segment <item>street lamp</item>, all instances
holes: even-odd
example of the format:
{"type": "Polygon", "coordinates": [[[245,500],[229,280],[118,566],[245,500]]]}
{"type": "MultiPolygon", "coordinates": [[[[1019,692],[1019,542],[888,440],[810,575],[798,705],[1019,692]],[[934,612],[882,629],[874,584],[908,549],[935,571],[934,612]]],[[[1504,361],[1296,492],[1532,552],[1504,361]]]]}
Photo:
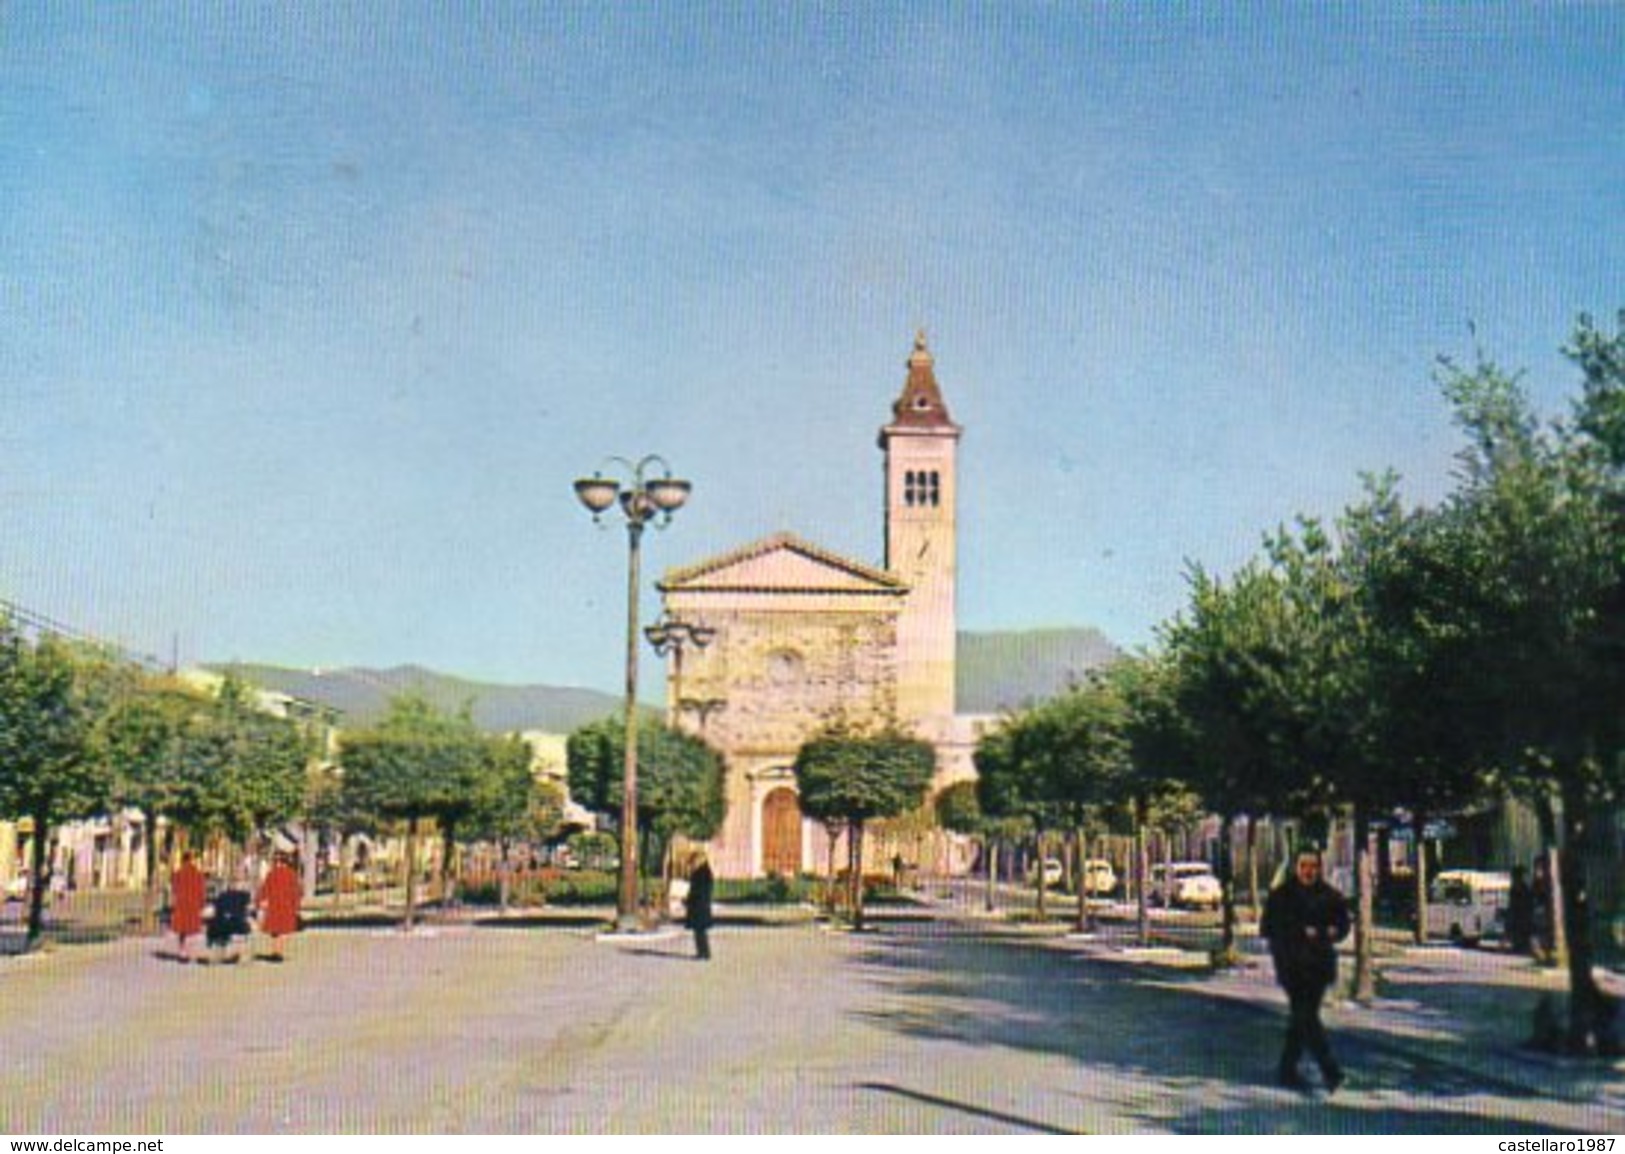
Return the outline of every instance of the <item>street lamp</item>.
{"type": "Polygon", "coordinates": [[[668,525],[674,512],[685,503],[691,489],[690,482],[672,477],[668,463],[655,453],[634,462],[620,457],[610,457],[606,463],[622,466],[630,477],[604,476],[601,471],[574,482],[575,494],[599,524],[603,513],[618,503],[627,524],[629,545],[626,652],[625,659],[625,728],[619,888],[617,906],[617,928],[624,931],[636,928],[638,908],[637,877],[637,728],[636,705],[639,604],[640,545],[643,528],[653,520],[658,529],[668,525]],[[663,471],[659,477],[646,476],[646,470],[657,464],[663,471]]]}
{"type": "Polygon", "coordinates": [[[688,647],[702,649],[708,646],[715,637],[716,629],[664,615],[660,620],[644,629],[644,634],[659,655],[673,654],[673,675],[672,704],[668,712],[668,725],[679,725],[683,706],[682,687],[683,654],[688,647]]]}

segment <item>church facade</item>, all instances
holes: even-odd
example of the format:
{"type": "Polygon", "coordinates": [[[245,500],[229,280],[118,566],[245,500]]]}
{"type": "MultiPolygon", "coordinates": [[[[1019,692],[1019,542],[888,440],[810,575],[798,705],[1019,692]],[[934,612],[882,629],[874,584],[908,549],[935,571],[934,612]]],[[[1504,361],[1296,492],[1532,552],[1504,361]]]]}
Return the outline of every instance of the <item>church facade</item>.
{"type": "MultiPolygon", "coordinates": [[[[877,443],[884,458],[884,558],[878,567],[842,556],[784,532],[666,574],[658,584],[666,617],[709,631],[710,642],[668,654],[667,711],[679,726],[705,739],[723,754],[727,767],[727,818],[708,850],[720,876],[749,877],[821,869],[831,848],[822,827],[801,815],[792,765],[802,743],[836,719],[858,725],[891,723],[930,742],[938,753],[935,789],[975,774],[971,757],[978,722],[956,714],[957,453],[962,430],[952,420],[936,379],[934,359],[921,333],[907,362],[907,376],[877,443]]],[[[940,838],[931,853],[946,852],[940,838]]]]}

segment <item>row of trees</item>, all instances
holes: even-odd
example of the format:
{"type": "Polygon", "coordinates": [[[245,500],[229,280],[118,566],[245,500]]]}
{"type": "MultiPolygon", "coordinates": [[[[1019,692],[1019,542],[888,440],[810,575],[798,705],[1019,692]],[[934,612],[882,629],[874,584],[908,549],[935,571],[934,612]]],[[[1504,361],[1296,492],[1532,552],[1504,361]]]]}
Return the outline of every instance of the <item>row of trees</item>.
{"type": "MultiPolygon", "coordinates": [[[[961,795],[943,812],[963,829],[990,819],[1026,824],[1040,835],[1126,826],[1141,834],[1189,805],[1192,793],[1221,821],[1219,875],[1224,888],[1223,948],[1234,945],[1233,826],[1271,816],[1323,821],[1334,813],[1353,821],[1358,907],[1354,993],[1372,996],[1373,821],[1408,813],[1419,846],[1424,823],[1483,799],[1514,795],[1531,804],[1552,851],[1571,996],[1566,1044],[1575,1052],[1614,1046],[1608,1009],[1592,977],[1591,912],[1585,865],[1625,783],[1625,343],[1624,312],[1610,334],[1583,317],[1566,352],[1582,373],[1581,393],[1564,420],[1540,420],[1518,378],[1481,357],[1469,368],[1442,362],[1438,378],[1464,438],[1452,493],[1433,507],[1405,506],[1392,475],[1367,479],[1363,497],[1330,525],[1306,518],[1267,537],[1259,554],[1226,579],[1193,566],[1188,606],[1159,630],[1158,644],[1061,697],[1022,714],[980,743],[975,808],[961,795]]],[[[1418,869],[1418,933],[1426,882],[1418,869]]]]}
{"type": "Polygon", "coordinates": [[[531,747],[516,737],[496,738],[477,731],[467,710],[447,715],[417,695],[398,698],[378,725],[345,733],[335,763],[327,760],[321,728],[268,714],[244,683],[228,676],[213,695],[170,676],[150,673],[91,648],[46,635],[32,640],[8,621],[0,620],[0,814],[26,819],[32,827],[27,941],[32,947],[41,935],[52,839],[62,824],[134,809],[142,814],[147,882],[144,904],[149,926],[158,906],[164,859],[183,846],[235,849],[293,820],[337,838],[399,827],[406,833],[407,924],[415,919],[417,840],[432,827],[444,838],[443,868],[449,876],[459,842],[483,840],[498,844],[505,868],[513,844],[556,836],[563,816],[563,791],[533,776],[531,747]]]}
{"type": "Polygon", "coordinates": [[[417,867],[421,837],[435,829],[442,839],[441,892],[449,900],[455,890],[458,846],[479,840],[498,845],[503,905],[507,903],[512,848],[518,844],[544,841],[560,833],[565,795],[555,784],[535,777],[531,746],[517,736],[494,736],[479,731],[468,707],[454,714],[441,711],[421,696],[409,694],[392,700],[387,715],[376,726],[343,734],[336,773],[326,779],[320,819],[344,829],[376,828],[381,823],[395,823],[405,834],[405,928],[413,928],[417,915],[417,867]]]}
{"type": "MultiPolygon", "coordinates": [[[[921,806],[933,776],[936,755],[930,745],[890,727],[860,729],[839,720],[821,729],[800,748],[794,765],[801,815],[824,826],[832,854],[839,834],[847,836],[850,909],[860,930],[863,924],[862,866],[865,831],[874,821],[897,817],[921,806]]],[[[726,813],[725,768],[721,755],[698,738],[644,718],[639,727],[638,821],[641,862],[664,861],[675,837],[704,842],[717,835],[726,813]]],[[[581,726],[566,742],[571,796],[612,825],[619,820],[622,792],[624,730],[618,717],[581,726]]]]}
{"type": "Polygon", "coordinates": [[[229,678],[216,695],[203,694],[171,678],[149,674],[100,651],[50,636],[30,639],[11,622],[0,619],[0,814],[27,819],[32,826],[27,940],[31,946],[40,938],[52,838],[61,824],[133,808],[143,815],[148,869],[147,912],[156,909],[159,822],[200,843],[213,839],[242,840],[298,813],[309,789],[310,735],[291,722],[266,715],[252,706],[246,686],[229,678]]]}

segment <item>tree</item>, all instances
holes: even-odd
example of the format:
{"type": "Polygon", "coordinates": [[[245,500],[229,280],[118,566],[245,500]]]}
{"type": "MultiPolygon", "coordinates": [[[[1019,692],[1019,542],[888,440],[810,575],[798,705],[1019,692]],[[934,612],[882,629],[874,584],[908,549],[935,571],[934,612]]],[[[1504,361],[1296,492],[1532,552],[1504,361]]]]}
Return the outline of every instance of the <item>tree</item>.
{"type": "Polygon", "coordinates": [[[862,846],[865,823],[899,815],[921,804],[935,771],[935,753],[930,744],[892,729],[861,733],[838,723],[821,731],[799,749],[794,767],[803,813],[816,820],[845,822],[848,830],[851,897],[855,928],[863,929],[862,882],[862,846]]]}
{"type": "Polygon", "coordinates": [[[1039,859],[1037,899],[1037,912],[1040,919],[1047,917],[1046,887],[1043,866],[1046,833],[1056,827],[1058,819],[1053,797],[1046,787],[1040,744],[1034,741],[1030,729],[1023,729],[1026,713],[1008,719],[998,728],[983,735],[973,755],[977,771],[978,801],[987,817],[1002,822],[1006,830],[1023,829],[1031,832],[1036,839],[1039,859]]]}
{"type": "Polygon", "coordinates": [[[1077,897],[1077,927],[1080,932],[1089,927],[1089,910],[1085,880],[1085,864],[1090,833],[1104,828],[1109,810],[1123,798],[1130,763],[1123,702],[1111,681],[1097,677],[1036,708],[1016,722],[1016,744],[1027,748],[1023,760],[1037,768],[1037,793],[1049,803],[1045,808],[1074,838],[1075,890],[1077,897]]]}
{"type": "Polygon", "coordinates": [[[26,940],[29,948],[36,946],[43,929],[43,900],[47,887],[47,844],[61,822],[89,817],[103,810],[111,785],[105,762],[91,755],[90,734],[95,715],[90,686],[93,657],[74,654],[65,643],[47,635],[32,645],[8,620],[0,616],[0,811],[29,818],[33,822],[30,902],[26,940]]]}
{"type": "Polygon", "coordinates": [[[1191,597],[1189,609],[1163,628],[1163,641],[1176,669],[1172,681],[1175,707],[1189,729],[1189,781],[1206,806],[1221,819],[1220,859],[1216,867],[1223,890],[1222,957],[1233,958],[1235,951],[1235,891],[1231,844],[1235,819],[1245,815],[1251,822],[1282,807],[1294,788],[1303,784],[1294,751],[1301,723],[1301,694],[1290,682],[1294,652],[1292,608],[1280,577],[1271,567],[1253,560],[1236,573],[1227,584],[1195,566],[1190,573],[1191,597]]]}
{"type": "Polygon", "coordinates": [[[485,756],[477,776],[466,828],[471,837],[496,841],[499,850],[500,906],[504,911],[508,908],[510,888],[510,849],[515,842],[544,840],[557,832],[563,813],[564,793],[556,783],[536,778],[533,767],[533,752],[527,742],[517,736],[485,739],[485,756]]]}
{"type": "Polygon", "coordinates": [[[1393,807],[1400,773],[1418,768],[1404,741],[1410,735],[1394,726],[1396,711],[1386,654],[1409,639],[1407,620],[1382,618],[1373,611],[1372,575],[1390,568],[1408,524],[1390,476],[1366,479],[1366,496],[1340,517],[1332,534],[1314,520],[1300,519],[1296,533],[1282,529],[1268,543],[1268,554],[1287,606],[1281,709],[1297,718],[1290,735],[1294,753],[1328,799],[1347,808],[1352,819],[1356,886],[1354,997],[1363,1002],[1375,997],[1373,818],[1393,807]]]}
{"type": "MultiPolygon", "coordinates": [[[[1458,813],[1486,791],[1486,778],[1473,747],[1476,734],[1493,721],[1484,711],[1483,672],[1473,664],[1470,636],[1450,621],[1476,597],[1482,582],[1474,578],[1463,582],[1452,511],[1428,509],[1354,520],[1358,572],[1355,594],[1369,628],[1366,650],[1367,692],[1381,704],[1373,754],[1382,788],[1377,804],[1400,807],[1408,817],[1415,854],[1415,940],[1420,944],[1426,937],[1428,890],[1424,832],[1430,819],[1458,813]]],[[[1385,494],[1375,490],[1373,504],[1382,508],[1385,494]]]]}
{"type": "MultiPolygon", "coordinates": [[[[646,870],[651,859],[663,861],[674,835],[702,842],[715,836],[725,816],[724,764],[720,755],[700,738],[669,727],[654,719],[643,718],[639,721],[637,794],[640,859],[646,870]]],[[[610,822],[618,820],[622,809],[624,726],[620,718],[606,718],[580,727],[567,739],[567,769],[571,797],[610,822]]]]}
{"type": "Polygon", "coordinates": [[[405,925],[410,930],[416,921],[416,882],[418,842],[424,820],[464,806],[474,791],[484,754],[481,738],[466,710],[455,717],[441,712],[420,695],[410,694],[392,699],[387,716],[374,728],[345,734],[339,751],[344,778],[343,789],[348,807],[405,822],[407,836],[405,871],[406,904],[405,925]]]}
{"type": "Polygon", "coordinates": [[[996,856],[995,841],[990,828],[995,823],[982,810],[978,797],[977,784],[974,780],[961,780],[948,785],[936,794],[933,805],[937,822],[943,829],[974,839],[981,847],[986,880],[985,905],[990,912],[994,907],[995,867],[996,856]]]}
{"type": "Polygon", "coordinates": [[[159,825],[181,812],[194,812],[197,803],[183,770],[185,737],[195,718],[209,710],[208,698],[170,678],[142,677],[108,713],[98,731],[97,747],[111,778],[114,804],[137,809],[144,815],[146,875],[143,903],[143,920],[150,928],[155,917],[162,878],[159,866],[159,825]]]}
{"type": "Polygon", "coordinates": [[[1459,485],[1450,502],[1457,569],[1474,595],[1450,611],[1445,624],[1461,631],[1485,676],[1484,716],[1494,721],[1478,734],[1482,757],[1535,806],[1547,836],[1560,847],[1561,927],[1566,931],[1570,993],[1566,1046],[1571,1052],[1615,1051],[1619,1043],[1592,971],[1591,916],[1584,869],[1599,815],[1625,786],[1625,710],[1625,559],[1625,317],[1614,334],[1604,334],[1584,317],[1567,352],[1584,374],[1584,388],[1571,423],[1542,425],[1516,379],[1481,357],[1471,371],[1445,363],[1441,382],[1470,444],[1460,457],[1459,485]]]}
{"type": "Polygon", "coordinates": [[[1134,885],[1137,909],[1137,933],[1140,945],[1149,945],[1149,919],[1147,905],[1149,866],[1146,830],[1193,822],[1199,817],[1199,801],[1179,777],[1192,758],[1192,732],[1178,711],[1175,691],[1176,663],[1162,654],[1142,654],[1114,663],[1104,675],[1123,706],[1122,730],[1127,744],[1127,768],[1118,788],[1130,816],[1135,842],[1134,885]]]}
{"type": "Polygon", "coordinates": [[[304,806],[311,750],[307,736],[291,721],[269,714],[258,707],[247,684],[229,675],[219,690],[214,707],[202,719],[201,731],[192,736],[208,753],[207,775],[203,781],[196,821],[204,832],[216,833],[241,844],[253,836],[298,815],[304,806]]]}

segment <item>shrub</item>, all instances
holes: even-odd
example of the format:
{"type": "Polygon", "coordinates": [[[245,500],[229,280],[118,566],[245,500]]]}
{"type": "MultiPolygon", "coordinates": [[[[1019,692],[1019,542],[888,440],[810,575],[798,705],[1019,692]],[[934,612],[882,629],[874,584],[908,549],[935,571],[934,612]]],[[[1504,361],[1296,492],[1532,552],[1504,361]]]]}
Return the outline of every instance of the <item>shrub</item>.
{"type": "Polygon", "coordinates": [[[804,876],[793,878],[780,875],[771,875],[761,879],[721,879],[716,883],[715,896],[717,901],[739,904],[791,904],[812,900],[817,892],[817,879],[804,876]]]}
{"type": "MultiPolygon", "coordinates": [[[[545,904],[548,892],[545,870],[523,870],[511,873],[509,887],[509,904],[515,906],[533,906],[545,904]]],[[[465,904],[480,906],[497,906],[501,900],[501,879],[498,873],[483,872],[465,878],[459,887],[459,896],[465,904]]]]}
{"type": "Polygon", "coordinates": [[[584,870],[556,874],[556,879],[546,886],[546,898],[549,903],[559,905],[590,905],[615,904],[618,894],[618,876],[608,871],[584,870]]]}

